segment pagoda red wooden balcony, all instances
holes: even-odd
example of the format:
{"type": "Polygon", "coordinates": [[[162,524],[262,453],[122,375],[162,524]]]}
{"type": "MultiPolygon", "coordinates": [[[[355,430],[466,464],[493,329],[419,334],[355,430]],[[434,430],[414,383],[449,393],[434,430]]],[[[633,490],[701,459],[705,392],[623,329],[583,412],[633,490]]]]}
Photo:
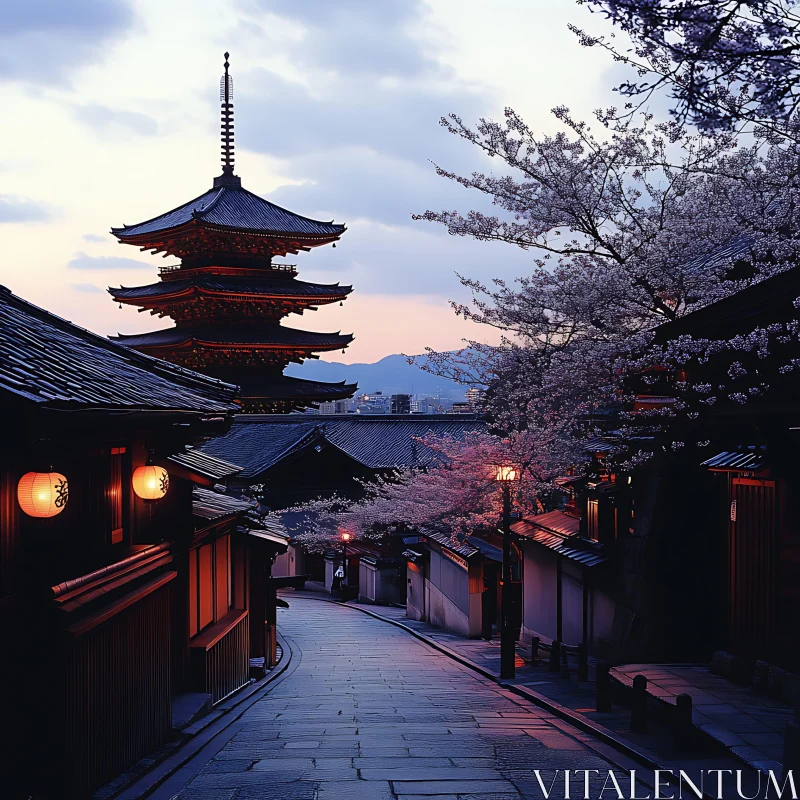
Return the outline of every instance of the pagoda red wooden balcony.
{"type": "Polygon", "coordinates": [[[256,274],[263,278],[273,272],[278,273],[283,277],[288,276],[293,277],[297,275],[296,264],[273,264],[266,267],[254,267],[248,268],[242,267],[210,266],[191,268],[182,268],[182,264],[159,267],[159,276],[164,280],[180,280],[212,275],[219,275],[249,277],[256,274]]]}

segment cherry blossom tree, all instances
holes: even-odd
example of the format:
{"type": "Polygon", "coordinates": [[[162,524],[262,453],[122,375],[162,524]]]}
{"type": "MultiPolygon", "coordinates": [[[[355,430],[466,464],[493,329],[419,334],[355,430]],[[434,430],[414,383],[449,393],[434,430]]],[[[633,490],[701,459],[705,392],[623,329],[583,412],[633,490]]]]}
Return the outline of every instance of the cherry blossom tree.
{"type": "MultiPolygon", "coordinates": [[[[464,276],[460,280],[473,294],[472,304],[453,304],[457,314],[501,330],[505,339],[498,348],[472,344],[459,353],[429,353],[428,369],[464,382],[488,387],[487,402],[496,424],[505,432],[524,431],[541,442],[559,443],[553,450],[555,465],[570,445],[576,450],[589,436],[608,431],[609,419],[622,420],[632,402],[627,382],[645,370],[705,359],[710,351],[735,355],[745,344],[756,350],[763,338],[756,334],[736,342],[693,342],[686,336],[670,351],[654,346],[656,328],[794,265],[798,251],[798,189],[800,153],[796,144],[771,141],[766,133],[745,147],[732,134],[689,134],[674,123],[657,125],[646,115],[640,124],[602,128],[606,138],[595,137],[588,125],[574,121],[563,107],[554,112],[566,129],[555,136],[537,137],[514,111],[507,110],[504,124],[482,119],[473,130],[454,114],[442,120],[443,127],[501,163],[506,173],[460,176],[437,166],[438,174],[489,197],[499,213],[429,211],[416,217],[444,225],[451,234],[508,243],[533,252],[531,273],[512,284],[497,280],[487,285],[464,276]]],[[[759,389],[720,385],[715,396],[727,400],[752,397],[759,389]]],[[[683,401],[649,415],[666,421],[670,416],[696,414],[692,404],[683,401]]]]}
{"type": "Polygon", "coordinates": [[[746,123],[756,123],[775,133],[797,141],[797,129],[790,123],[798,108],[800,93],[797,83],[800,75],[800,18],[795,0],[625,0],[578,0],[602,12],[634,42],[633,50],[621,48],[615,39],[594,35],[571,25],[584,46],[603,47],[612,53],[615,59],[634,68],[638,79],[623,82],[617,89],[627,100],[624,110],[610,109],[609,118],[625,118],[635,109],[643,106],[656,92],[667,90],[673,103],[672,115],[682,125],[687,122],[709,132],[735,129],[746,123]]]}
{"type": "Polygon", "coordinates": [[[514,485],[516,508],[527,513],[534,513],[542,508],[541,497],[553,489],[552,481],[566,470],[575,457],[573,453],[565,451],[562,463],[555,467],[552,458],[546,468],[534,458],[540,449],[527,431],[503,440],[487,432],[470,432],[463,439],[427,437],[420,442],[440,456],[439,465],[423,469],[404,469],[364,484],[365,496],[356,503],[339,497],[320,499],[288,510],[297,521],[288,529],[291,536],[308,550],[318,552],[340,545],[342,531],[348,531],[354,541],[379,540],[394,533],[423,531],[429,529],[448,532],[454,537],[466,535],[477,528],[496,528],[502,508],[501,489],[495,478],[497,465],[512,465],[519,470],[519,478],[514,485]]]}

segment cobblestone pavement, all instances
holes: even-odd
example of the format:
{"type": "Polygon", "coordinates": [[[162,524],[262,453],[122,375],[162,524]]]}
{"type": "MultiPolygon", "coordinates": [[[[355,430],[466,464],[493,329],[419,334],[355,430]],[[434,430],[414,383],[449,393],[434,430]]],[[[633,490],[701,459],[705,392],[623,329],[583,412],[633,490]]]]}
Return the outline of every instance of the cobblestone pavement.
{"type": "MultiPolygon", "coordinates": [[[[327,603],[291,598],[291,609],[280,611],[279,626],[294,651],[287,675],[235,722],[213,748],[175,774],[164,789],[179,800],[374,800],[424,798],[428,800],[498,800],[544,797],[533,770],[538,769],[548,791],[556,769],[563,771],[549,797],[564,798],[563,770],[601,770],[602,776],[592,780],[591,796],[597,797],[610,764],[580,740],[577,731],[391,625],[353,610],[327,603]]],[[[573,797],[582,795],[582,778],[573,782],[573,797]]]]}

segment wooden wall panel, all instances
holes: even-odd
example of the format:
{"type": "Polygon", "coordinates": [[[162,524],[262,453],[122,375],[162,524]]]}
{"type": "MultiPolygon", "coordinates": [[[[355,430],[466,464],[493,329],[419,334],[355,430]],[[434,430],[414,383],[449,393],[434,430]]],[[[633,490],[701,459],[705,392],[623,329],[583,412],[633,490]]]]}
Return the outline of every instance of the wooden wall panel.
{"type": "Polygon", "coordinates": [[[61,685],[63,694],[63,756],[64,782],[61,798],[82,798],[107,782],[162,745],[171,731],[170,671],[170,586],[165,586],[67,645],[64,659],[61,685]]]}

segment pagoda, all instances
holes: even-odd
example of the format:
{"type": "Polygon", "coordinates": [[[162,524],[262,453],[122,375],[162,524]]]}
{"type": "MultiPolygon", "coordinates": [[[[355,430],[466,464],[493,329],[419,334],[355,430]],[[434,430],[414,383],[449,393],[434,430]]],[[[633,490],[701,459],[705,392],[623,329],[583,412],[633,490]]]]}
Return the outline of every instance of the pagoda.
{"type": "Polygon", "coordinates": [[[161,268],[159,282],[144,286],[108,289],[114,300],[175,321],[175,326],[143,334],[111,337],[116,341],[140,351],[239,385],[244,411],[254,413],[283,413],[316,406],[321,402],[352,397],[358,385],[310,381],[282,375],[287,364],[320,357],[316,354],[346,348],[353,338],[350,334],[309,332],[281,325],[283,317],[344,300],[353,287],[299,281],[295,266],[272,260],[336,242],[346,230],[345,226],[306,218],[280,207],[244,189],[234,170],[232,79],[229,73],[229,53],[225,53],[224,73],[220,82],[222,153],[222,174],[214,179],[212,188],[193,200],[145,222],[110,229],[120,242],[181,260],[178,265],[161,268]]]}

